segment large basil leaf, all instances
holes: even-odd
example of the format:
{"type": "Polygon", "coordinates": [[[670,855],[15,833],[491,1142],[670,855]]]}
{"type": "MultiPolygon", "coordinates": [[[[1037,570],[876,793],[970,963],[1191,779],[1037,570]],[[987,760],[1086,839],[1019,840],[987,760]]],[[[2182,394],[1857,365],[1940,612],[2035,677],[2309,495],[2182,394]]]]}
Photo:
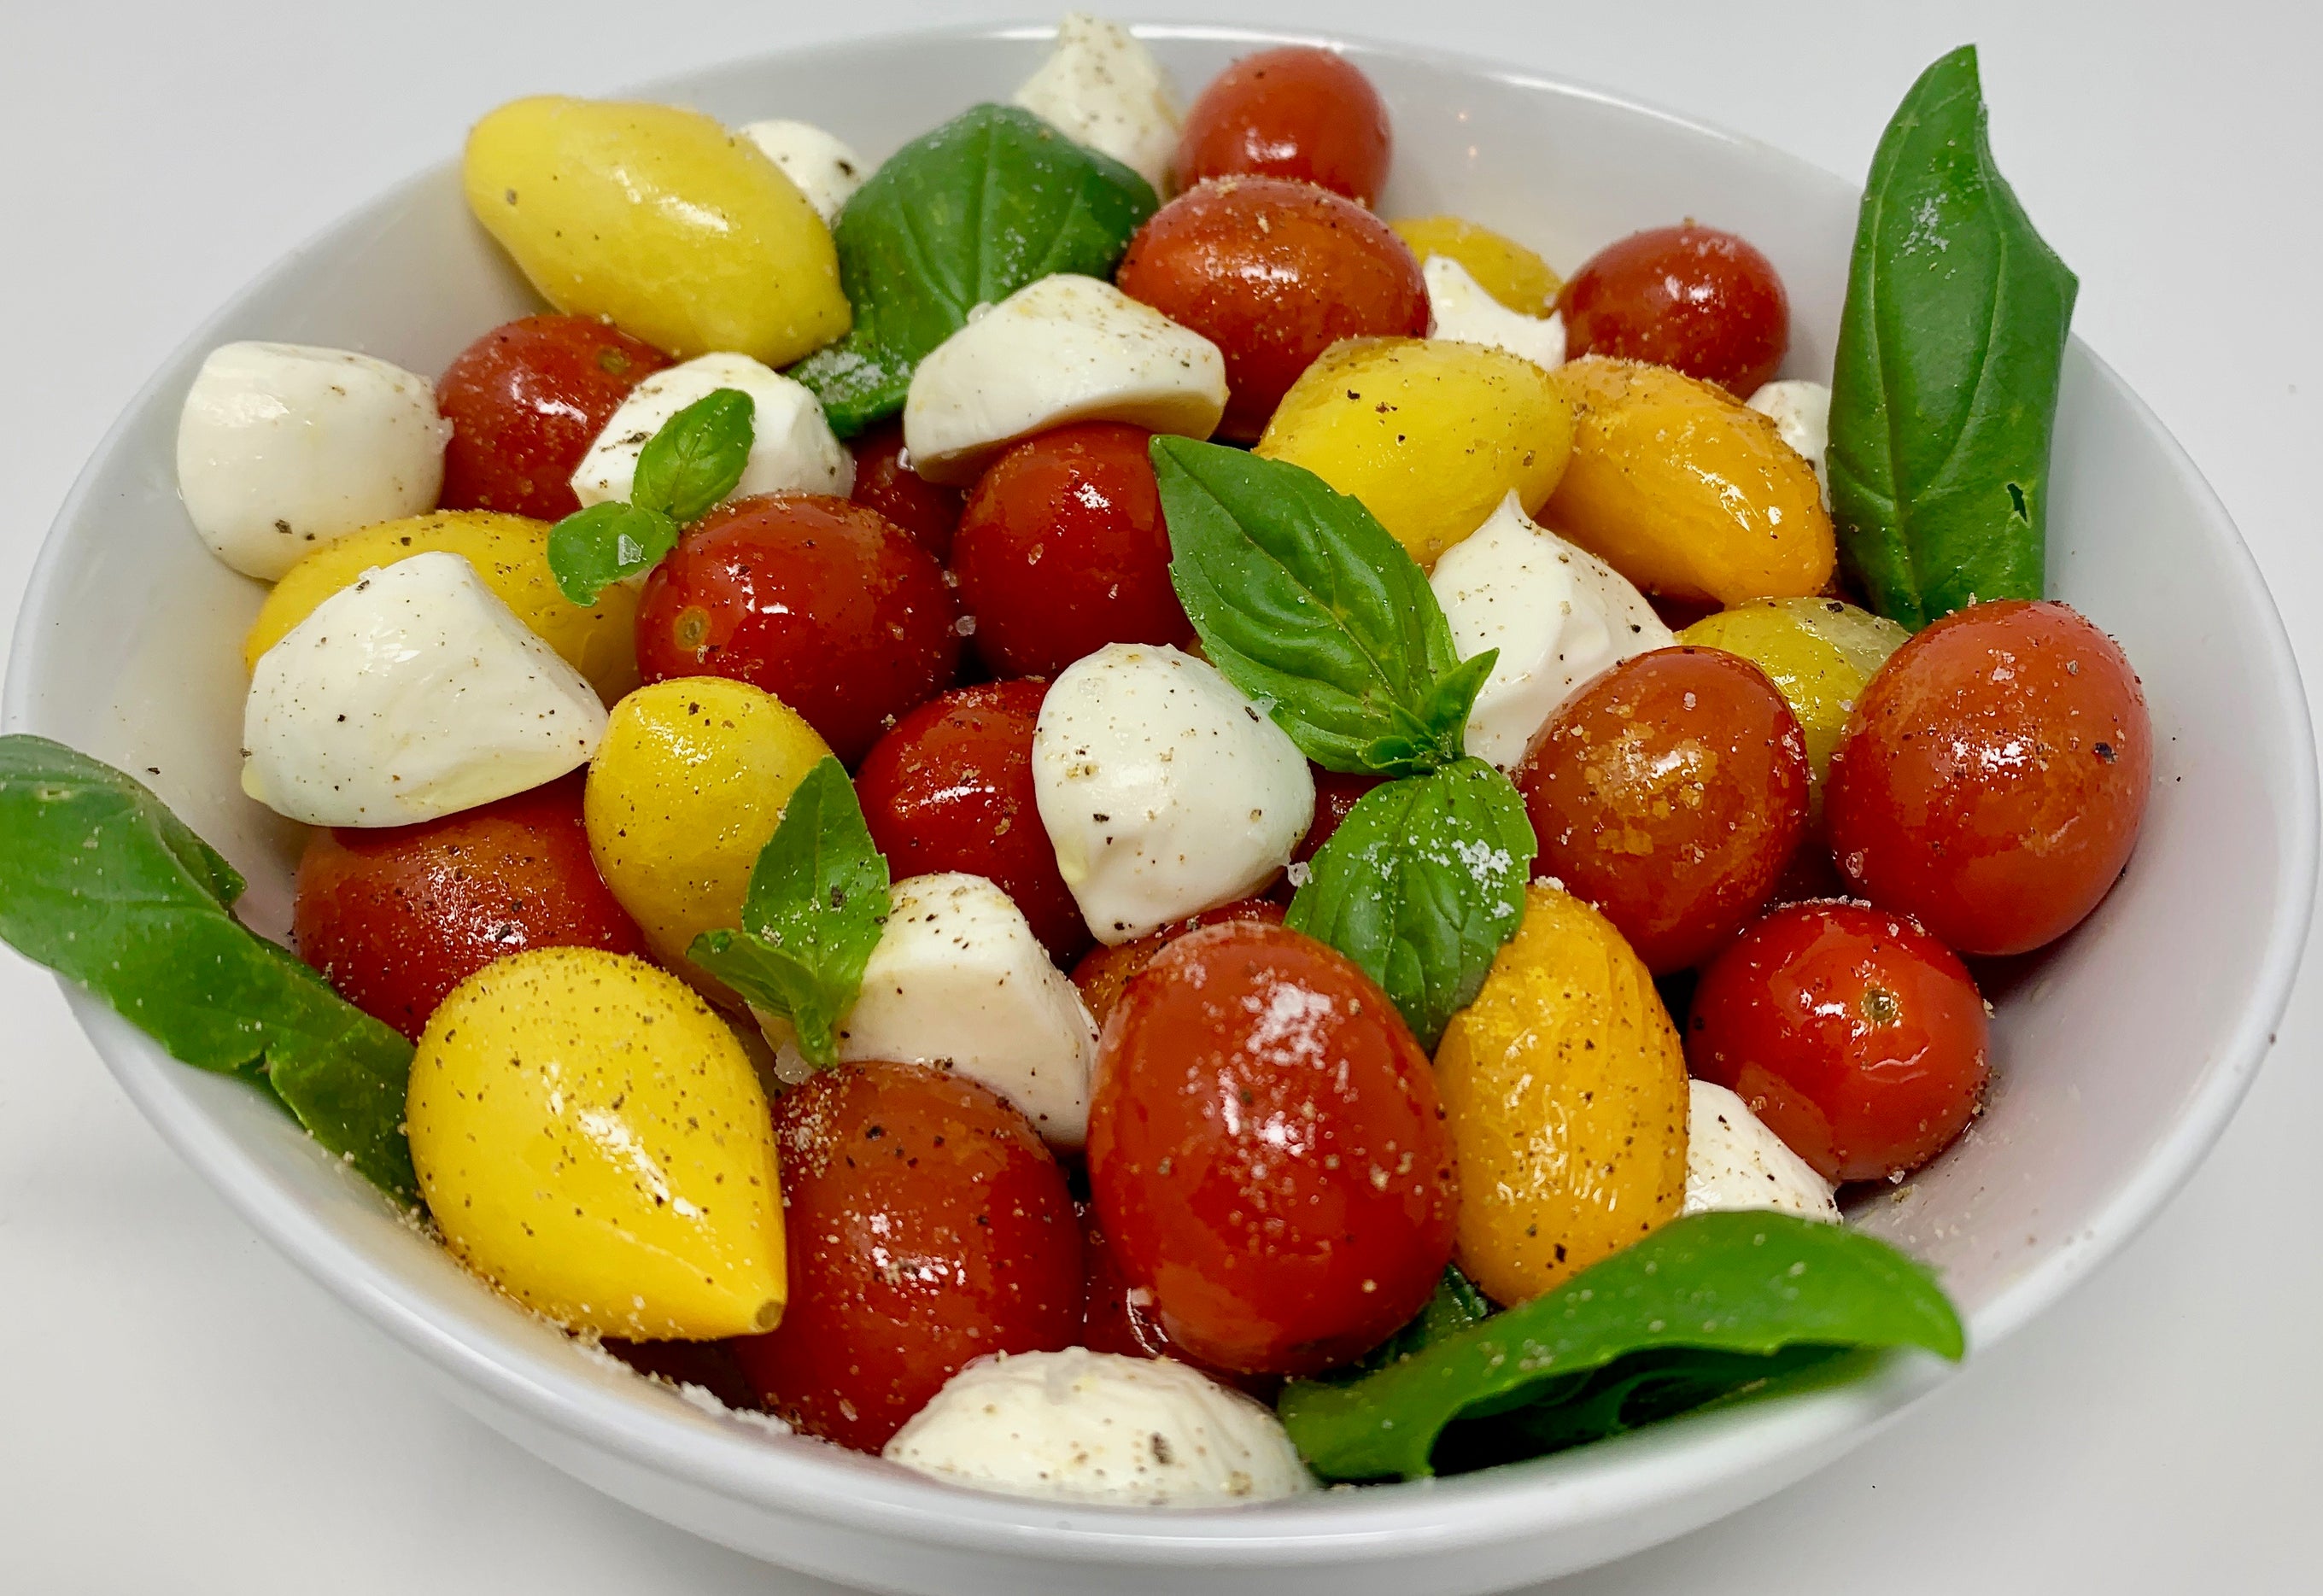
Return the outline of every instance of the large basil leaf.
{"type": "Polygon", "coordinates": [[[1536,1299],[1492,1316],[1350,1381],[1295,1380],[1282,1391],[1278,1411],[1303,1457],[1326,1480],[1420,1478],[1452,1462],[1465,1466],[1539,1454],[1612,1434],[1791,1375],[1842,1350],[1915,1347],[1957,1361],[1965,1337],[1956,1313],[1925,1268],[1864,1233],[1775,1213],[1708,1213],[1677,1220],[1536,1299]]]}
{"type": "Polygon", "coordinates": [[[847,437],[901,409],[918,362],[964,325],[972,307],[997,302],[1040,278],[1063,272],[1107,279],[1135,231],[1157,206],[1152,188],[1128,166],[1070,141],[1038,117],[1017,107],[981,104],[898,151],[849,198],[834,228],[842,287],[854,309],[854,327],[842,341],[808,358],[789,372],[817,394],[838,436],[847,437]]]}
{"type": "Polygon", "coordinates": [[[1881,613],[1915,628],[1975,600],[2043,597],[2049,459],[2062,359],[2078,281],[2037,233],[1991,157],[1974,47],[1963,47],[1930,66],[1905,97],[1879,142],[1862,203],[1836,358],[1827,469],[1842,556],[1881,613]]]}
{"type": "Polygon", "coordinates": [[[282,949],[246,930],[230,912],[245,885],[234,869],[133,778],[51,740],[22,734],[0,737],[0,940],[87,988],[184,1063],[265,1082],[322,1146],[402,1201],[417,1202],[418,1187],[402,1127],[411,1046],[401,1035],[336,996],[319,975],[282,949]]]}
{"type": "Polygon", "coordinates": [[[1517,929],[1538,845],[1521,798],[1506,776],[1478,759],[1464,758],[1433,773],[1387,783],[1364,794],[1310,863],[1311,875],[1295,894],[1285,923],[1335,947],[1355,961],[1385,991],[1423,1046],[1432,1050],[1452,1015],[1474,999],[1497,951],[1517,929]]]}

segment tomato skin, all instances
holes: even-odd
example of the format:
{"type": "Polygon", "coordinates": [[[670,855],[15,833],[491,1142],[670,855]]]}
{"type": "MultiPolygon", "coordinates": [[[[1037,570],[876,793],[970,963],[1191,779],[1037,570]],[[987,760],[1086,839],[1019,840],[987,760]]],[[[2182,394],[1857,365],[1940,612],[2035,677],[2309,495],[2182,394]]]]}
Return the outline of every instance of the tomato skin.
{"type": "Polygon", "coordinates": [[[1219,1382],[1239,1389],[1270,1404],[1281,1382],[1275,1377],[1240,1374],[1201,1362],[1173,1344],[1152,1315],[1150,1293],[1125,1275],[1092,1203],[1079,1204],[1086,1271],[1085,1317],[1079,1344],[1092,1351],[1146,1359],[1170,1358],[1186,1363],[1219,1382]]]}
{"type": "Polygon", "coordinates": [[[638,661],[647,683],[684,675],[721,675],[755,684],[798,712],[851,768],[903,715],[951,684],[960,653],[952,598],[938,563],[907,534],[871,510],[829,496],[778,493],[731,500],[691,529],[647,578],[637,617],[638,661]]]}
{"type": "Polygon", "coordinates": [[[1270,898],[1252,898],[1235,901],[1199,912],[1180,922],[1128,943],[1094,946],[1074,967],[1070,975],[1093,1018],[1102,1027],[1131,978],[1146,967],[1171,941],[1207,926],[1244,922],[1280,925],[1285,917],[1286,904],[1270,898]]]}
{"type": "Polygon", "coordinates": [[[1195,186],[1157,211],[1133,239],[1116,275],[1120,289],[1212,340],[1224,355],[1230,396],[1217,438],[1253,442],[1292,383],[1333,342],[1359,335],[1425,336],[1430,317],[1419,263],[1391,229],[1354,202],[1308,184],[1274,178],[1226,178],[1195,186]]]}
{"type": "Polygon", "coordinates": [[[1718,650],[1678,646],[1638,656],[1605,673],[1562,705],[1515,776],[1540,844],[1534,878],[1553,878],[1606,914],[1655,975],[1687,968],[1716,949],[1765,903],[1805,833],[1809,783],[1804,733],[1779,690],[1754,664],[1718,650]]]}
{"type": "Polygon", "coordinates": [[[1823,901],[1787,905],[1749,928],[1705,970],[1694,995],[1685,1041],[1691,1073],[1734,1090],[1791,1149],[1833,1182],[1896,1177],[1926,1163],[1959,1136],[1978,1111],[1988,1076],[1988,1021],[1982,999],[1961,961],[1908,917],[1850,903],[1823,901]]]}
{"type": "Polygon", "coordinates": [[[1241,1373],[1315,1372],[1362,1354],[1410,1318],[1428,1299],[1453,1251],[1456,1196],[1452,1151],[1429,1062],[1383,995],[1343,955],[1284,926],[1242,923],[1207,927],[1175,940],[1129,982],[1100,1039],[1088,1152],[1092,1195],[1127,1277],[1152,1291],[1155,1317],[1172,1342],[1197,1358],[1241,1373]]]}
{"type": "Polygon", "coordinates": [[[1067,963],[1090,943],[1087,924],[1061,876],[1037,808],[1032,762],[1033,738],[1046,683],[1013,680],[957,688],[914,710],[871,749],[856,777],[856,789],[869,830],[896,878],[955,870],[987,876],[1009,894],[1055,961],[1067,963]]]}
{"type": "Polygon", "coordinates": [[[1933,623],[1904,646],[1866,687],[1835,749],[1824,802],[1833,854],[1851,886],[1876,903],[1916,916],[1940,940],[1967,954],[2004,955],[2031,950],[2065,934],[2098,905],[2120,875],[2134,848],[2153,777],[2153,738],[2141,687],[2119,646],[2066,604],[2006,600],[1968,607],[1933,623]]]}
{"type": "Polygon", "coordinates": [[[578,772],[540,787],[435,821],[396,828],[311,830],[298,869],[293,914],[295,946],[346,1000],[415,1041],[451,987],[496,959],[531,947],[583,946],[649,957],[642,933],[605,886],[591,857],[582,811],[583,778],[578,772]]]}
{"type": "Polygon", "coordinates": [[[1722,387],[1744,400],[1778,371],[1788,346],[1789,316],[1786,292],[1770,261],[1735,234],[1689,225],[1646,230],[1603,248],[1564,285],[1557,302],[1566,327],[1569,360],[1593,353],[1647,361],[1722,387]]]}
{"type": "Polygon", "coordinates": [[[1308,830],[1294,853],[1294,862],[1308,862],[1331,838],[1363,795],[1382,784],[1387,778],[1373,775],[1332,772],[1317,766],[1311,767],[1316,792],[1315,814],[1308,830]]]}
{"type": "Polygon", "coordinates": [[[1059,427],[1013,446],[983,474],[962,513],[951,555],[962,608],[975,619],[974,647],[988,668],[1001,676],[1051,675],[1111,642],[1185,645],[1195,636],[1169,577],[1170,546],[1145,430],[1100,421],[1059,427]]]}
{"type": "Polygon", "coordinates": [[[1083,1322],[1083,1262],[1079,1228],[1063,1173],[1024,1116],[983,1086],[927,1066],[867,1061],[825,1070],[775,1104],[790,1272],[788,1306],[776,1330],[732,1343],[743,1370],[767,1406],[803,1431],[873,1454],[966,1362],[987,1353],[1060,1350],[1074,1344],[1083,1322]]]}
{"type": "Polygon", "coordinates": [[[580,509],[568,480],[625,397],[641,380],[671,363],[662,352],[604,322],[581,316],[541,315],[514,320],[486,333],[455,357],[438,381],[436,402],[454,430],[445,447],[439,509],[491,509],[554,521],[580,509]]]}
{"type": "Polygon", "coordinates": [[[1188,114],[1175,161],[1175,179],[1185,188],[1210,179],[1241,174],[1289,179],[1315,184],[1369,206],[1384,187],[1391,153],[1391,133],[1386,107],[1368,78],[1350,62],[1329,50],[1292,46],[1262,51],[1236,60],[1205,88],[1188,114]]]}
{"type": "Polygon", "coordinates": [[[849,442],[857,467],[851,501],[875,511],[910,534],[940,562],[948,560],[966,498],[964,491],[930,482],[904,465],[903,429],[899,420],[881,424],[849,442]]]}

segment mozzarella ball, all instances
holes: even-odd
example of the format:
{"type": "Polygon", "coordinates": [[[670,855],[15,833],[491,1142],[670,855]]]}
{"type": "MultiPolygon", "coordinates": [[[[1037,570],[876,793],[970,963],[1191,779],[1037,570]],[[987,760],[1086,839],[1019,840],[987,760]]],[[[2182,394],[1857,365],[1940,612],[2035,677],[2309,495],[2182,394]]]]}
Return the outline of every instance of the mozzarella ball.
{"type": "Polygon", "coordinates": [[[1829,496],[1826,460],[1832,392],[1826,385],[1804,379],[1769,381],[1754,391],[1747,401],[1749,408],[1774,419],[1783,440],[1812,464],[1828,507],[1829,496]]]}
{"type": "Polygon", "coordinates": [[[603,736],[609,713],[588,682],[518,618],[460,555],[431,551],[376,569],[324,601],[257,661],[244,709],[243,785],[249,795],[293,820],[315,825],[383,828],[432,819],[534,788],[587,762],[603,736]]]}
{"type": "Polygon", "coordinates": [[[730,498],[790,491],[845,497],[853,489],[854,460],[831,431],[818,400],[803,385],[742,354],[715,352],[652,374],[630,391],[590,447],[570,482],[583,507],[629,497],[639,456],[647,442],[679,411],[721,389],[739,390],[753,400],[752,442],[743,474],[730,498]]]}
{"type": "Polygon", "coordinates": [[[1165,193],[1181,122],[1165,70],[1151,50],[1119,23],[1075,12],[1060,22],[1052,50],[1013,97],[1014,104],[1042,118],[1071,140],[1119,161],[1139,172],[1159,195],[1165,193]]]}
{"type": "Polygon", "coordinates": [[[1433,254],[1423,263],[1423,278],[1430,307],[1430,338],[1474,344],[1502,349],[1548,370],[1565,362],[1566,334],[1560,315],[1534,318],[1507,307],[1484,289],[1457,259],[1433,254]]]}
{"type": "Polygon", "coordinates": [[[827,225],[835,223],[840,210],[864,182],[869,169],[853,149],[831,133],[808,123],[770,118],[742,126],[739,131],[777,165],[810,201],[827,225]]]}
{"type": "Polygon", "coordinates": [[[1697,1079],[1691,1081],[1684,1213],[1769,1209],[1834,1224],[1842,1221],[1832,1186],[1760,1121],[1736,1093],[1722,1086],[1697,1079]]]}
{"type": "Polygon", "coordinates": [[[1215,1508],[1286,1498],[1316,1489],[1283,1427],[1269,1409],[1173,1361],[1143,1359],[1077,1348],[980,1359],[962,1369],[885,1446],[886,1459],[938,1478],[1007,1494],[1118,1506],[1215,1508]]]}
{"type": "Polygon", "coordinates": [[[271,582],[321,546],[364,527],[434,509],[442,483],[444,450],[452,430],[437,413],[430,381],[380,360],[342,350],[271,343],[234,343],[211,352],[184,399],[176,441],[179,493],[198,534],[221,560],[239,572],[271,582]]]}

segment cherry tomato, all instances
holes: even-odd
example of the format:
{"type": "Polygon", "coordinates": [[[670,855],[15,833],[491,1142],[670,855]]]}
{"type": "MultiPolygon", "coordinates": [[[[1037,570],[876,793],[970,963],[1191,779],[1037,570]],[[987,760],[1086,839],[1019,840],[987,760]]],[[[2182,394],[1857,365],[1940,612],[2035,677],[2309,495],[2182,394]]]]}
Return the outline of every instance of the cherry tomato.
{"type": "Polygon", "coordinates": [[[1207,926],[1245,922],[1280,925],[1285,917],[1285,904],[1267,898],[1252,898],[1231,902],[1197,913],[1147,936],[1126,943],[1092,948],[1074,968],[1070,975],[1093,1018],[1102,1025],[1110,1014],[1130,978],[1144,968],[1162,949],[1178,938],[1207,926]]]}
{"type": "Polygon", "coordinates": [[[621,401],[638,381],[670,363],[663,353],[603,322],[580,316],[542,315],[515,320],[486,333],[455,357],[437,384],[436,406],[454,429],[445,447],[440,509],[490,509],[554,521],[580,509],[568,481],[621,401]]]}
{"type": "Polygon", "coordinates": [[[1362,796],[1387,779],[1379,775],[1333,772],[1316,766],[1311,767],[1316,793],[1314,818],[1306,835],[1294,852],[1294,862],[1308,862],[1328,841],[1362,796]]]}
{"type": "Polygon", "coordinates": [[[1718,650],[1680,647],[1639,655],[1603,674],[1560,708],[1515,776],[1540,843],[1535,876],[1553,878],[1601,910],[1657,975],[1685,968],[1711,953],[1764,903],[1804,834],[1809,789],[1805,744],[1798,721],[1779,691],[1756,665],[1718,650]]]}
{"type": "Polygon", "coordinates": [[[1961,961],[1908,917],[1845,902],[1815,902],[1786,906],[1749,928],[1704,971],[1693,998],[1685,1046],[1693,1074],[1734,1090],[1782,1140],[1828,1179],[1841,1181],[1899,1177],[1932,1159],[1955,1139],[1976,1114],[1988,1078],[1988,1018],[1982,999],[1961,961]]]}
{"type": "Polygon", "coordinates": [[[1201,1360],[1240,1372],[1303,1374],[1342,1363],[1373,1347],[1425,1306],[1453,1252],[1456,1197],[1453,1158],[1429,1061],[1382,993],[1341,953],[1282,926],[1236,922],[1197,931],[1172,942],[1129,982],[1101,1038],[1087,1155],[1093,1197],[1128,1279],[1152,1290],[1155,1317],[1172,1342],[1201,1360]]]}
{"type": "Polygon", "coordinates": [[[1081,1233],[1063,1173],[1024,1116],[983,1086],[928,1066],[866,1061],[823,1071],[777,1101],[774,1112],[782,1169],[789,1274],[788,1303],[776,1330],[733,1343],[743,1370],[770,1408],[806,1433],[874,1453],[964,1364],[987,1353],[1060,1350],[1074,1344],[1083,1324],[1081,1233]]]}
{"type": "Polygon", "coordinates": [[[577,773],[546,785],[431,821],[382,829],[315,829],[309,832],[297,875],[293,925],[297,949],[349,1002],[414,1040],[449,989],[494,959],[528,948],[579,945],[646,956],[643,935],[601,880],[591,857],[582,811],[582,776],[577,773]]]}
{"type": "Polygon", "coordinates": [[[1012,447],[987,470],[977,485],[960,520],[952,556],[961,606],[975,619],[974,646],[986,665],[1000,675],[1051,675],[1112,641],[1182,645],[1195,635],[1169,579],[1170,545],[1144,430],[1101,421],[1060,427],[1012,447]]]}
{"type": "Polygon", "coordinates": [[[2153,776],[2153,738],[2141,687],[2117,645],[2063,603],[2010,601],[1970,606],[1933,623],[1904,646],[1865,688],[1834,752],[1824,802],[1833,855],[1853,887],[1876,903],[1914,915],[1944,942],[1966,953],[1994,956],[2028,951],[2063,935],[2094,909],[2121,874],[2135,844],[2153,776]]]}
{"type": "Polygon", "coordinates": [[[689,531],[647,580],[637,617],[637,651],[645,682],[704,674],[742,680],[772,693],[805,719],[850,768],[904,714],[951,684],[960,652],[952,596],[936,560],[891,521],[847,500],[821,495],[774,494],[731,500],[689,531]]]}
{"type": "Polygon", "coordinates": [[[1761,252],[1735,234],[1689,224],[1639,232],[1599,251],[1562,289],[1557,304],[1566,329],[1568,359],[1598,353],[1666,365],[1746,399],[1778,371],[1788,345],[1787,295],[1772,265],[1761,252]]]}
{"type": "Polygon", "coordinates": [[[647,1376],[704,1389],[726,1407],[742,1411],[756,1409],[760,1404],[758,1394],[742,1371],[730,1341],[626,1340],[607,1336],[601,1340],[602,1349],[647,1376]]]}
{"type": "Polygon", "coordinates": [[[965,500],[962,490],[931,483],[904,464],[904,441],[900,420],[873,427],[851,442],[857,472],[851,496],[854,502],[877,512],[907,532],[941,562],[948,559],[965,500]]]}
{"type": "Polygon", "coordinates": [[[1224,355],[1230,392],[1219,438],[1255,441],[1290,386],[1323,351],[1339,339],[1367,335],[1425,336],[1430,316],[1419,261],[1391,229],[1355,203],[1308,184],[1273,178],[1227,178],[1193,187],[1157,212],[1134,237],[1116,275],[1122,290],[1212,340],[1224,355]]]}
{"type": "Polygon", "coordinates": [[[970,685],[950,692],[911,711],[866,756],[855,785],[868,829],[896,877],[957,870],[986,876],[1008,894],[1054,959],[1064,964],[1090,943],[1086,923],[1057,867],[1053,848],[1038,813],[1032,766],[1033,738],[1046,684],[1030,680],[970,685]]]}
{"type": "Polygon", "coordinates": [[[1385,186],[1392,137],[1386,107],[1368,78],[1343,57],[1328,50],[1293,46],[1262,51],[1237,60],[1207,87],[1188,114],[1175,161],[1175,179],[1184,188],[1219,176],[1253,175],[1311,182],[1369,206],[1385,186]]]}
{"type": "Polygon", "coordinates": [[[1193,1367],[1219,1382],[1236,1387],[1269,1403],[1281,1382],[1275,1377],[1240,1374],[1201,1362],[1173,1344],[1153,1316],[1150,1291],[1134,1283],[1123,1272],[1092,1203],[1079,1204],[1085,1267],[1085,1316],[1079,1344],[1092,1351],[1147,1359],[1168,1357],[1193,1367]]]}

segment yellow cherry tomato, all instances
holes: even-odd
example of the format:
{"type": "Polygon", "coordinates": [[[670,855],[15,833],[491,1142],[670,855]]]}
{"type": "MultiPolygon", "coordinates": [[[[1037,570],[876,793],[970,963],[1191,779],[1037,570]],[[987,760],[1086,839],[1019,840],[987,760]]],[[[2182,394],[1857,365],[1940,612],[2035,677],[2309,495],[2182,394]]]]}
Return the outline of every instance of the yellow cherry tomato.
{"type": "Polygon", "coordinates": [[[408,1136],[423,1192],[445,1242],[463,1262],[528,1307],[569,1328],[639,1338],[715,1338],[767,1331],[778,1324],[786,1297],[785,1233],[770,1111],[748,1057],[725,1022],[682,981],[639,959],[587,948],[530,949],[491,963],[454,988],[427,1023],[412,1061],[407,1105],[408,1136]]]}
{"type": "Polygon", "coordinates": [[[1871,677],[1911,635],[1903,626],[1833,598],[1821,597],[1753,600],[1699,619],[1678,635],[1681,643],[1716,648],[1753,661],[1773,680],[1796,714],[1804,735],[1816,804],[1832,753],[1858,698],[1871,677]]]}
{"type": "Polygon", "coordinates": [[[1529,316],[1546,317],[1554,311],[1563,280],[1538,253],[1500,233],[1456,216],[1441,215],[1398,219],[1389,224],[1423,263],[1433,254],[1455,259],[1492,298],[1510,309],[1529,316]]]}

